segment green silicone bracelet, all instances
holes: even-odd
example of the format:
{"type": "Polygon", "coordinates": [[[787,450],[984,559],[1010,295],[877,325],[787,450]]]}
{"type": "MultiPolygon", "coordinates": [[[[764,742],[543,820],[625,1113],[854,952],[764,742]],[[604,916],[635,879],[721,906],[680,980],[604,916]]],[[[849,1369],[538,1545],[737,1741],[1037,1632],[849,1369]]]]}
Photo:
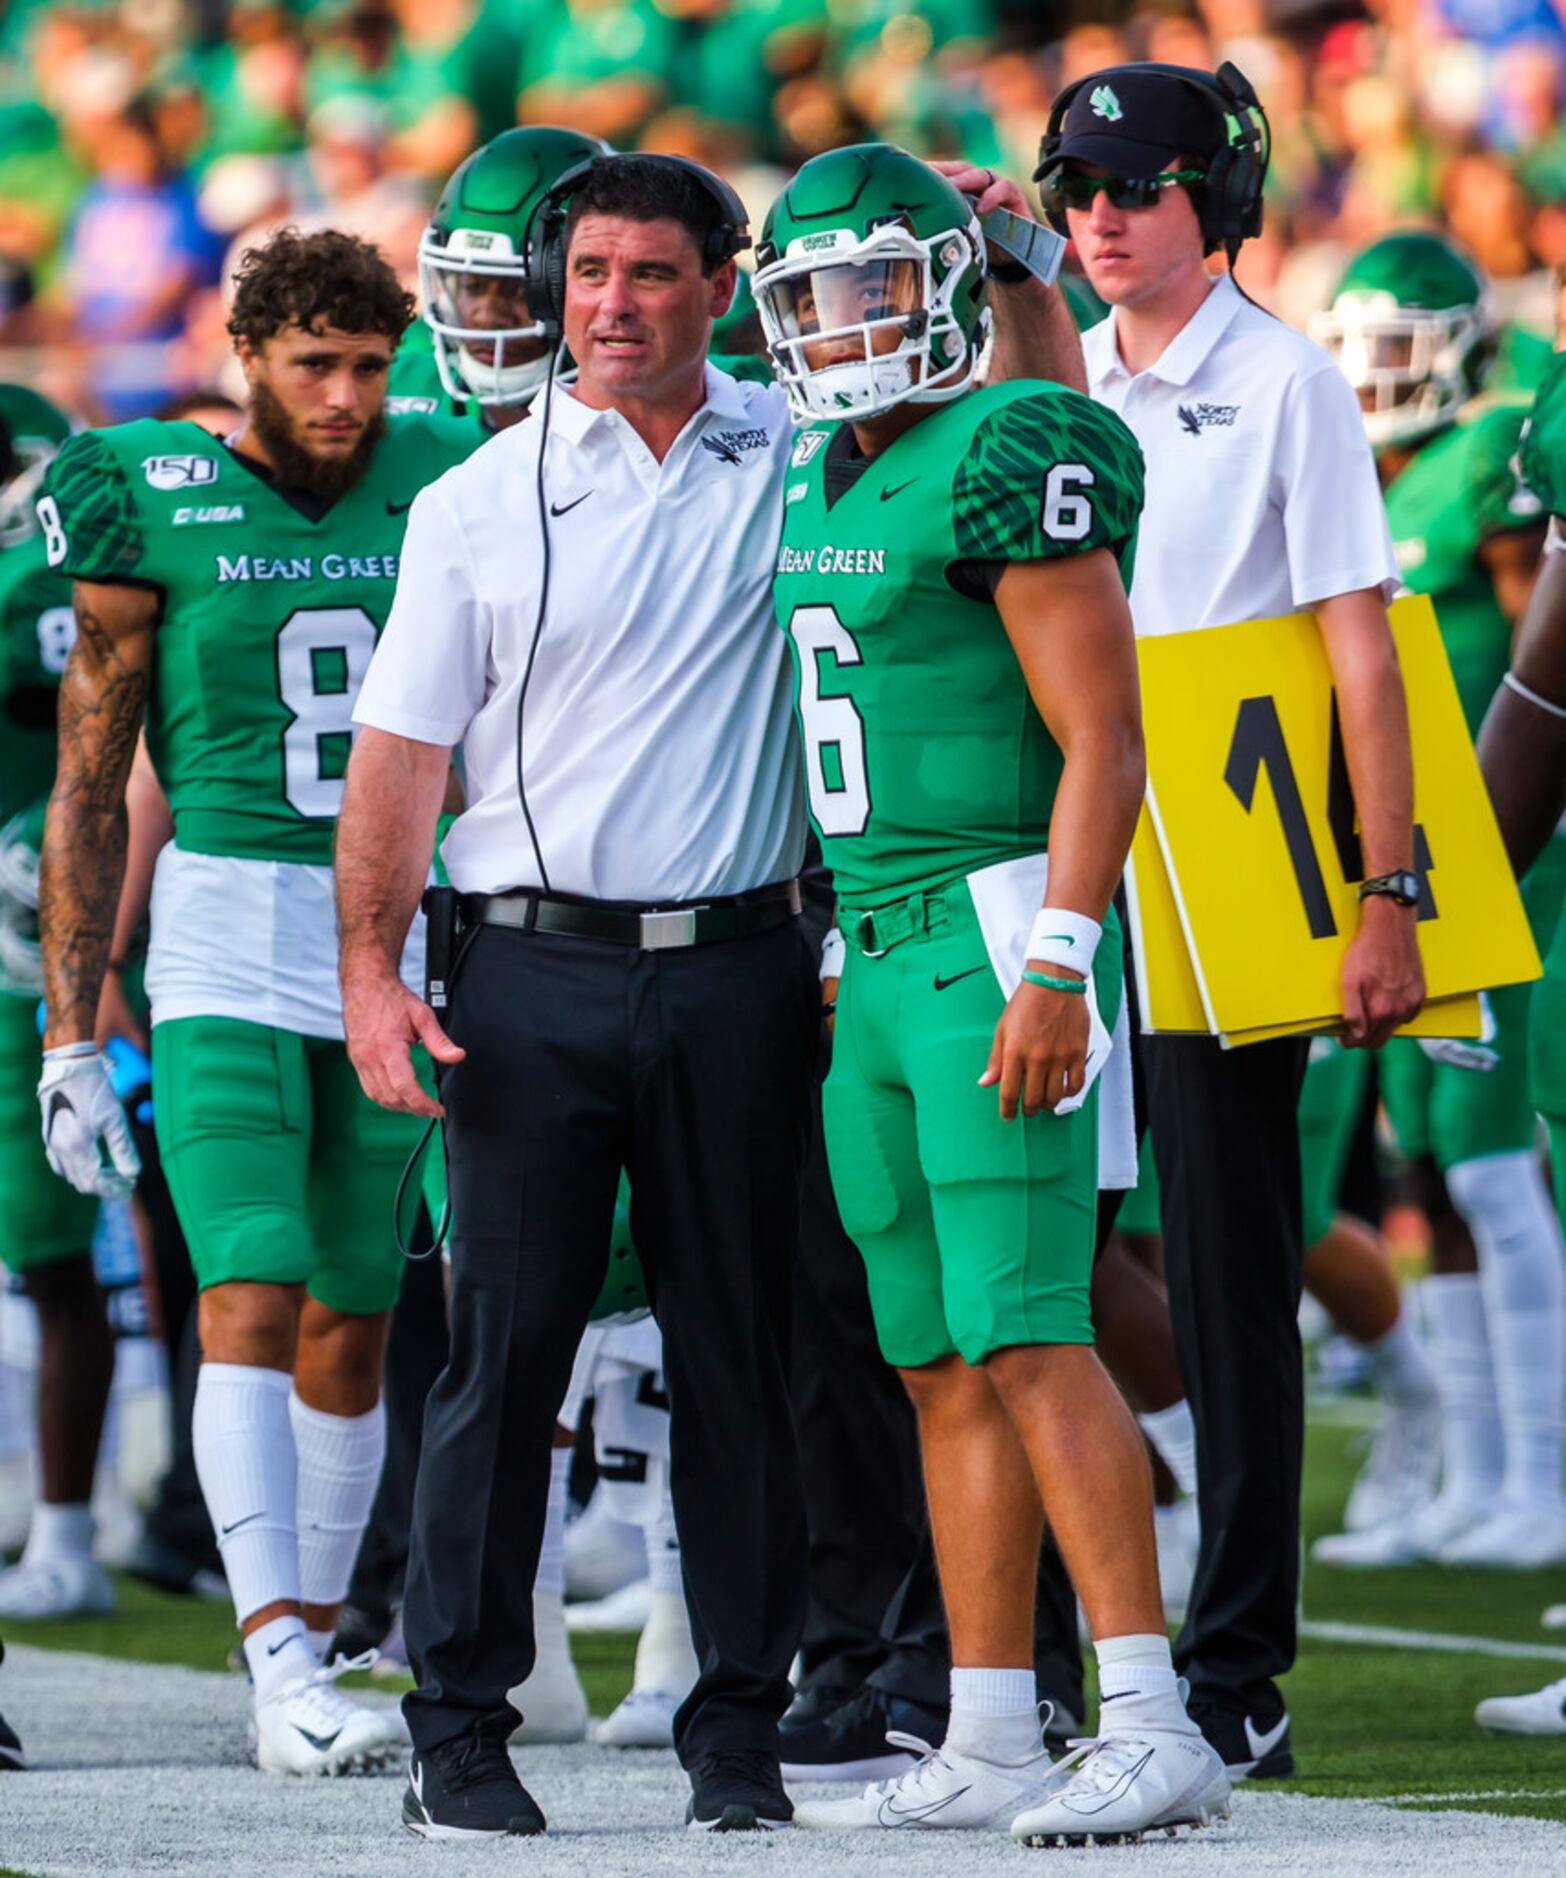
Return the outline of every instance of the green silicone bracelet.
{"type": "Polygon", "coordinates": [[[1025,968],[1022,975],[1024,981],[1041,987],[1072,995],[1085,995],[1087,981],[1054,977],[1025,968]]]}

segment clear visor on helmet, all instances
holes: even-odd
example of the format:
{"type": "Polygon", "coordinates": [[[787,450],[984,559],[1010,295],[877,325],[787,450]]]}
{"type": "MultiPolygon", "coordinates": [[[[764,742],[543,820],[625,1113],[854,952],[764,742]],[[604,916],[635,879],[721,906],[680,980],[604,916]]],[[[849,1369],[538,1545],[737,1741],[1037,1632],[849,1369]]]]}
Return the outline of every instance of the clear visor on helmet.
{"type": "Polygon", "coordinates": [[[811,371],[892,354],[907,340],[923,337],[928,321],[925,306],[925,269],[921,260],[882,257],[855,263],[825,264],[780,278],[771,286],[771,305],[782,345],[788,349],[794,366],[811,371]]]}
{"type": "Polygon", "coordinates": [[[447,248],[426,240],[420,251],[420,281],[426,321],[434,333],[442,380],[451,395],[496,404],[527,401],[548,374],[549,341],[527,306],[522,260],[512,255],[486,256],[457,247],[463,231],[458,231],[447,248]]]}
{"type": "Polygon", "coordinates": [[[1419,396],[1426,385],[1455,377],[1456,363],[1450,352],[1454,342],[1475,320],[1471,308],[1443,311],[1362,308],[1342,303],[1312,319],[1310,333],[1333,357],[1340,370],[1358,392],[1362,410],[1367,414],[1396,410],[1419,396]]]}

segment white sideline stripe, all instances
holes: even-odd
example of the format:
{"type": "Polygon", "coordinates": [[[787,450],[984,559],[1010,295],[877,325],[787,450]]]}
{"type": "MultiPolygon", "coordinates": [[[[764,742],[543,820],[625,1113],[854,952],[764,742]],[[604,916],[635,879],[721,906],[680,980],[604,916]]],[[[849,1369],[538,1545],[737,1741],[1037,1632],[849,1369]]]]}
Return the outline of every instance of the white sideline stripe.
{"type": "Polygon", "coordinates": [[[1319,1641],[1435,1652],[1478,1655],[1566,1664],[1566,1647],[1560,1646],[1350,1623],[1306,1620],[1298,1625],[1300,1635],[1319,1641]]]}
{"type": "Polygon", "coordinates": [[[1495,1789],[1445,1793],[1411,1793],[1388,1796],[1377,1803],[1399,1806],[1444,1803],[1454,1804],[1493,1800],[1543,1799],[1559,1800],[1566,1796],[1566,1784],[1548,1789],[1495,1789]]]}

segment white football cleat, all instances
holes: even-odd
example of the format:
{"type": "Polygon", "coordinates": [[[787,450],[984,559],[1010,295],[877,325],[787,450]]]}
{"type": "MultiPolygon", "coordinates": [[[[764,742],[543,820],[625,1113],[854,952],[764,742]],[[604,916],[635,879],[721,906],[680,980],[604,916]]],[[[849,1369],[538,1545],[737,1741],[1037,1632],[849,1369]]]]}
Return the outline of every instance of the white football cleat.
{"type": "Polygon", "coordinates": [[[1541,1624],[1545,1629],[1555,1631],[1566,1629],[1566,1604],[1558,1603],[1546,1607],[1541,1617],[1541,1624]]]}
{"type": "Polygon", "coordinates": [[[565,1622],[569,1632],[605,1632],[640,1633],[647,1623],[652,1603],[652,1594],[649,1579],[642,1577],[601,1599],[590,1602],[568,1604],[565,1608],[565,1622]]]}
{"type": "Polygon", "coordinates": [[[1385,1409],[1365,1463],[1355,1481],[1343,1512],[1346,1532],[1361,1533],[1394,1520],[1408,1520],[1435,1497],[1442,1459],[1442,1418],[1439,1403],[1385,1409]]]}
{"type": "Polygon", "coordinates": [[[65,1556],[24,1560],[16,1566],[0,1571],[0,1619],[44,1620],[107,1615],[116,1608],[115,1588],[101,1567],[89,1556],[65,1556]]]}
{"type": "Polygon", "coordinates": [[[1498,1505],[1487,1519],[1442,1545],[1436,1556],[1440,1564],[1522,1570],[1566,1565],[1566,1507],[1529,1505],[1509,1501],[1498,1505]]]}
{"type": "Polygon", "coordinates": [[[615,1518],[607,1509],[605,1495],[599,1490],[581,1513],[568,1520],[565,1528],[566,1596],[574,1602],[602,1600],[647,1573],[646,1543],[641,1528],[615,1518]]]}
{"type": "Polygon", "coordinates": [[[1443,1548],[1486,1520],[1496,1504],[1492,1501],[1477,1501],[1442,1493],[1409,1518],[1361,1532],[1322,1536],[1311,1548],[1311,1558],[1318,1564],[1347,1568],[1372,1569],[1428,1562],[1444,1556],[1443,1548]]]}
{"type": "Polygon", "coordinates": [[[535,1665],[524,1683],[508,1692],[508,1700],[525,1718],[510,1736],[513,1742],[528,1745],[580,1743],[587,1737],[588,1702],[572,1658],[560,1593],[534,1591],[535,1665]]]}
{"type": "Polygon", "coordinates": [[[1007,1764],[978,1759],[949,1748],[933,1749],[920,1739],[893,1730],[886,1737],[890,1745],[920,1756],[906,1773],[868,1785],[853,1799],[798,1801],[794,1811],[794,1826],[825,1830],[903,1829],[1006,1829],[1018,1813],[1039,1801],[1053,1772],[1047,1749],[1023,1763],[1007,1764]]]}
{"type": "Polygon", "coordinates": [[[1230,1816],[1231,1786],[1222,1758],[1194,1726],[1188,1731],[1151,1729],[1079,1742],[1055,1767],[1047,1797],[1012,1820],[1011,1836],[1034,1847],[1134,1840],[1149,1831],[1175,1832],[1182,1827],[1203,1827],[1230,1816]]]}
{"type": "Polygon", "coordinates": [[[377,1772],[387,1767],[407,1747],[407,1732],[398,1709],[371,1709],[352,1702],[335,1684],[343,1673],[370,1667],[371,1652],[357,1658],[339,1658],[308,1676],[286,1684],[267,1700],[256,1704],[253,1717],[254,1743],[258,1766],[264,1773],[288,1776],[335,1776],[377,1772]]]}
{"type": "Polygon", "coordinates": [[[1475,1711],[1475,1722],[1487,1732],[1518,1735],[1566,1735],[1566,1678],[1531,1693],[1517,1696],[1488,1698],[1479,1702],[1475,1711]]]}
{"type": "Polygon", "coordinates": [[[1168,1507],[1154,1507],[1154,1532],[1162,1602],[1167,1621],[1178,1624],[1184,1618],[1195,1573],[1200,1543],[1199,1518],[1195,1498],[1185,1498],[1168,1507]]]}
{"type": "Polygon", "coordinates": [[[600,1745],[618,1748],[672,1748],[674,1717],[683,1700],[683,1696],[652,1688],[631,1690],[614,1711],[596,1726],[593,1738],[600,1745]]]}

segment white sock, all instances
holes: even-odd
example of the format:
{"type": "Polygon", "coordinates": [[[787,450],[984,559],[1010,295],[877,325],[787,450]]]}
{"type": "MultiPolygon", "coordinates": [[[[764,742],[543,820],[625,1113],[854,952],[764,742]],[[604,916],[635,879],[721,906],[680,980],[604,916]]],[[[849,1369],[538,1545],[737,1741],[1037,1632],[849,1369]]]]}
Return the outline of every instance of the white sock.
{"type": "Polygon", "coordinates": [[[683,1600],[684,1593],[682,1557],[666,1478],[664,1492],[658,1515],[644,1527],[650,1586],[655,1593],[671,1594],[683,1600]]]}
{"type": "Polygon", "coordinates": [[[551,1453],[550,1473],[546,1506],[546,1515],[535,1582],[535,1592],[553,1592],[563,1596],[565,1585],[565,1535],[569,1477],[573,1453],[571,1448],[554,1448],[551,1453]]]}
{"type": "Polygon", "coordinates": [[[672,1592],[654,1587],[651,1592],[649,1615],[637,1644],[633,1688],[654,1690],[684,1699],[693,1687],[699,1673],[683,1591],[672,1592]]]}
{"type": "Polygon", "coordinates": [[[330,1630],[320,1631],[307,1628],[306,1635],[308,1643],[318,1662],[325,1663],[329,1652],[334,1632],[330,1630]]]}
{"type": "Polygon", "coordinates": [[[295,1615],[284,1615],[271,1620],[243,1639],[243,1648],[250,1671],[257,1704],[264,1702],[286,1683],[308,1677],[319,1667],[319,1661],[310,1646],[302,1619],[295,1615]]]}
{"type": "Polygon", "coordinates": [[[1161,1632],[1123,1635],[1094,1642],[1099,1674],[1100,1735],[1134,1731],[1137,1727],[1154,1726],[1189,1728],[1174,1669],[1168,1636],[1161,1632]]]}
{"type": "Polygon", "coordinates": [[[193,1415],[194,1458],[206,1506],[216,1532],[238,1621],[276,1601],[301,1602],[297,1521],[297,1459],[288,1405],[292,1379],[284,1372],[251,1366],[205,1363],[200,1368],[193,1415]]]}
{"type": "Polygon", "coordinates": [[[34,1504],[22,1563],[30,1564],[46,1561],[85,1560],[91,1557],[94,1533],[94,1523],[89,1503],[51,1503],[40,1501],[34,1504]]]}
{"type": "Polygon", "coordinates": [[[1439,1400],[1438,1380],[1412,1312],[1402,1308],[1393,1327],[1380,1338],[1363,1346],[1378,1393],[1387,1405],[1399,1408],[1424,1408],[1439,1400]]]}
{"type": "Polygon", "coordinates": [[[1034,1669],[980,1668],[953,1668],[950,1674],[951,1708],[945,1746],[976,1758],[1015,1764],[1036,1757],[1044,1752],[1034,1669]]]}
{"type": "Polygon", "coordinates": [[[1197,1490],[1196,1448],[1193,1416],[1187,1400],[1182,1399],[1162,1410],[1144,1413],[1137,1417],[1141,1427],[1174,1478],[1182,1493],[1193,1498],[1197,1490]]]}
{"type": "Polygon", "coordinates": [[[306,1605],[335,1607],[344,1599],[381,1475],[386,1443],[384,1407],[379,1401],[369,1412],[353,1417],[336,1416],[306,1405],[295,1392],[288,1396],[288,1411],[297,1457],[297,1526],[301,1598],[306,1605]]]}
{"type": "Polygon", "coordinates": [[[1505,1459],[1484,1303],[1477,1274],[1435,1274],[1422,1281],[1421,1294],[1441,1394],[1443,1425],[1442,1496],[1484,1502],[1498,1492],[1505,1459]]]}
{"type": "Polygon", "coordinates": [[[1562,1506],[1562,1429],[1566,1390],[1566,1248],[1537,1156],[1528,1150],[1468,1161],[1447,1171],[1447,1185],[1454,1204],[1467,1222],[1479,1254],[1480,1276],[1505,1445],[1504,1494],[1511,1502],[1545,1508],[1562,1506]]]}

